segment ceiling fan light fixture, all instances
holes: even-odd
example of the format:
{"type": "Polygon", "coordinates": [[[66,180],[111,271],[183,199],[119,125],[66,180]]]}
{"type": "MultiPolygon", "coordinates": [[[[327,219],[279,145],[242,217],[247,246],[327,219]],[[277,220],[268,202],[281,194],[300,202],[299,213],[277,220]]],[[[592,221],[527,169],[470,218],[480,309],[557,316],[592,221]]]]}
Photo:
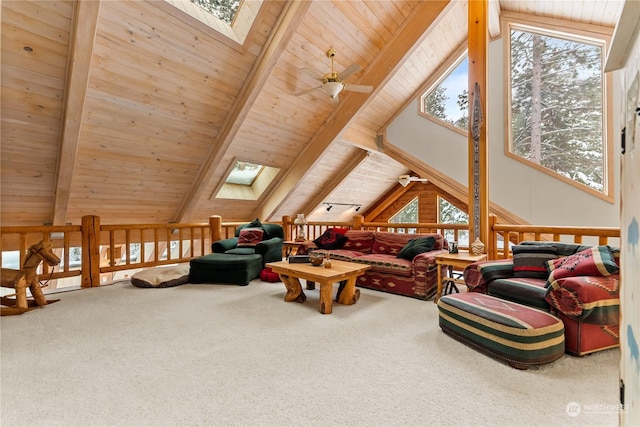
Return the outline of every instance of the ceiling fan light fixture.
{"type": "Polygon", "coordinates": [[[399,183],[404,187],[406,187],[408,185],[411,180],[409,175],[400,175],[398,179],[398,183],[399,183]]]}
{"type": "Polygon", "coordinates": [[[330,81],[323,84],[322,89],[331,99],[335,98],[342,90],[344,85],[340,82],[330,81]]]}

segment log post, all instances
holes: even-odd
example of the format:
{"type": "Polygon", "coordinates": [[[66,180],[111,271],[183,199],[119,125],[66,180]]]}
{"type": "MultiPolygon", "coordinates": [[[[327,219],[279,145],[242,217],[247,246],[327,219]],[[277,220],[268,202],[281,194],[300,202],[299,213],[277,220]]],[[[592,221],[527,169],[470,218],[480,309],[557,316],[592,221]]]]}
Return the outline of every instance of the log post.
{"type": "Polygon", "coordinates": [[[82,217],[82,279],[81,286],[84,288],[100,286],[100,218],[97,216],[89,215],[82,217]]]}
{"type": "Polygon", "coordinates": [[[292,226],[291,228],[292,221],[292,217],[286,215],[282,217],[282,224],[284,231],[284,239],[285,241],[289,241],[293,240],[292,237],[292,226]]]}
{"type": "Polygon", "coordinates": [[[353,218],[353,224],[352,228],[355,230],[359,230],[362,229],[364,220],[364,216],[362,215],[355,215],[353,218]]]}
{"type": "Polygon", "coordinates": [[[468,139],[469,199],[468,203],[469,225],[472,232],[469,238],[470,245],[478,237],[485,245],[485,250],[489,246],[488,241],[489,203],[487,121],[488,116],[487,107],[488,43],[488,0],[475,0],[468,2],[468,66],[469,126],[468,139]]]}
{"type": "Polygon", "coordinates": [[[211,243],[215,242],[222,239],[222,220],[221,216],[217,215],[212,215],[209,220],[210,226],[210,239],[211,243]]]}

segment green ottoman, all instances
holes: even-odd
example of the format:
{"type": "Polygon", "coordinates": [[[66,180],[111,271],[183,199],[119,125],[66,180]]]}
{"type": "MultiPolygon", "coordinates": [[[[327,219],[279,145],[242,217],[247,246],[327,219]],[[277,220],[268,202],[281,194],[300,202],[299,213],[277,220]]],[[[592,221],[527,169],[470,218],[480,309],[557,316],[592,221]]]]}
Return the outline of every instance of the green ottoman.
{"type": "Polygon", "coordinates": [[[519,369],[526,369],[530,366],[552,362],[562,356],[565,350],[564,325],[560,319],[547,312],[487,295],[475,292],[442,296],[437,302],[439,310],[439,325],[444,332],[463,342],[505,361],[510,365],[519,369]]]}
{"type": "Polygon", "coordinates": [[[262,256],[257,254],[241,255],[218,253],[211,254],[192,259],[190,263],[189,283],[224,283],[237,284],[243,286],[247,285],[250,281],[258,277],[262,269],[262,256]]]}

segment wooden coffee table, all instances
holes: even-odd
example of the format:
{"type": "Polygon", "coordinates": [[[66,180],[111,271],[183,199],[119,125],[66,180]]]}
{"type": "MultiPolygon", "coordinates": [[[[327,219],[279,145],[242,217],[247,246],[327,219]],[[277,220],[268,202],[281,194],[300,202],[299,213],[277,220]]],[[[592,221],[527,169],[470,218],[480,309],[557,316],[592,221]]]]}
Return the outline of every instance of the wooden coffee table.
{"type": "Polygon", "coordinates": [[[290,263],[286,261],[267,263],[265,267],[269,267],[280,276],[287,289],[284,300],[288,302],[295,301],[302,303],[307,299],[301,287],[300,279],[320,283],[320,312],[329,315],[332,311],[332,285],[341,281],[336,298],[337,303],[348,305],[354,304],[359,298],[360,290],[355,288],[356,279],[368,269],[370,265],[335,260],[331,260],[331,267],[314,266],[309,263],[290,263]]]}

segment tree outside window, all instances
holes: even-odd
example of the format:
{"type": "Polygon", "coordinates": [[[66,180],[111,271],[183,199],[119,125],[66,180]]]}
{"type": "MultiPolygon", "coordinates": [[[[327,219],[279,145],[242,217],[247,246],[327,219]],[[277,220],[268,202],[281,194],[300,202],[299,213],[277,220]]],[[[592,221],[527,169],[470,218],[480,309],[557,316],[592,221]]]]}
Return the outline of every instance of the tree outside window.
{"type": "Polygon", "coordinates": [[[605,166],[603,97],[603,48],[601,44],[591,43],[558,35],[553,35],[527,27],[512,26],[510,32],[510,124],[510,151],[517,156],[600,192],[605,190],[606,170],[605,166]]]}
{"type": "MultiPolygon", "coordinates": [[[[445,224],[468,224],[468,214],[455,206],[442,197],[438,197],[438,213],[439,217],[438,222],[445,224]]],[[[460,230],[457,239],[459,245],[468,246],[469,242],[469,234],[468,230],[460,230]]],[[[445,230],[444,236],[449,242],[456,241],[453,230],[445,230]]]]}
{"type": "Polygon", "coordinates": [[[466,56],[453,68],[440,83],[427,92],[422,98],[422,112],[432,117],[439,119],[460,129],[466,131],[468,123],[468,60],[466,56]]]}
{"type": "MultiPolygon", "coordinates": [[[[418,202],[418,198],[416,197],[410,202],[406,205],[398,212],[387,221],[390,223],[398,224],[407,223],[418,223],[419,221],[418,211],[419,207],[418,202]]],[[[417,229],[413,228],[407,229],[399,229],[396,231],[400,232],[415,233],[417,229]]]]}
{"type": "Polygon", "coordinates": [[[232,23],[240,4],[240,0],[191,0],[191,2],[197,5],[206,11],[230,25],[232,23]]]}

